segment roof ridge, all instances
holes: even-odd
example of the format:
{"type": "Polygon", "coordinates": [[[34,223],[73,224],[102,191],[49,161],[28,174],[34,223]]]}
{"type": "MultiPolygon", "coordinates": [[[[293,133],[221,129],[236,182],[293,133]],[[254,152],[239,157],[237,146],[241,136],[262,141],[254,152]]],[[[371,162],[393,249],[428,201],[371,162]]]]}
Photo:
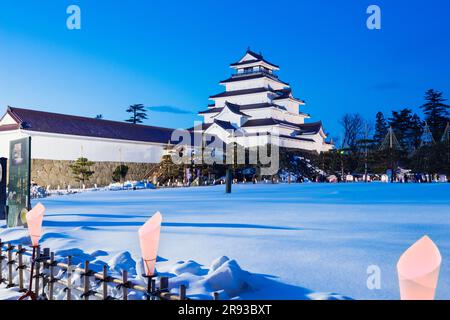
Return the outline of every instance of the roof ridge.
{"type": "MultiPolygon", "coordinates": [[[[8,109],[14,112],[14,110],[20,110],[28,112],[34,112],[42,114],[49,114],[67,117],[80,119],[84,119],[92,121],[100,122],[100,121],[104,122],[108,122],[118,124],[131,126],[135,126],[149,128],[161,129],[166,130],[173,131],[173,129],[169,128],[149,125],[141,124],[135,124],[127,122],[123,122],[114,120],[102,119],[97,119],[84,116],[80,116],[60,113],[43,111],[23,108],[20,108],[8,106],[8,109]]],[[[20,116],[16,114],[14,115],[19,118],[23,122],[24,120],[20,118],[20,116]]]]}

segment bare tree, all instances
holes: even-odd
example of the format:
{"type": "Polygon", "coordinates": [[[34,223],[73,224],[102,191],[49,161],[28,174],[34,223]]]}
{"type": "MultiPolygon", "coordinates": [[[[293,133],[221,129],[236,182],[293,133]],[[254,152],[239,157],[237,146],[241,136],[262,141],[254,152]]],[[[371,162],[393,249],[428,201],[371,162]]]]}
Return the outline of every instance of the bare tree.
{"type": "Polygon", "coordinates": [[[343,128],[342,147],[343,148],[355,149],[357,147],[358,141],[362,139],[366,130],[366,122],[359,113],[352,114],[346,113],[342,118],[340,122],[343,128]]]}

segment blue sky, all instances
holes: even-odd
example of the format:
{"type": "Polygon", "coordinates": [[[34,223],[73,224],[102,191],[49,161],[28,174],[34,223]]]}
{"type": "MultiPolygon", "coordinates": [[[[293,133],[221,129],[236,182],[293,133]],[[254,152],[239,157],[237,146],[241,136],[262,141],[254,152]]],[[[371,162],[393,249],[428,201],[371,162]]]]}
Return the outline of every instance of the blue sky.
{"type": "Polygon", "coordinates": [[[312,120],[322,120],[331,136],[338,137],[340,131],[339,120],[345,112],[358,112],[371,120],[379,109],[385,112],[406,107],[419,111],[425,90],[432,88],[443,91],[450,98],[450,2],[446,0],[410,0],[284,1],[164,1],[142,0],[118,1],[96,0],[7,1],[0,0],[0,109],[5,109],[7,105],[88,116],[103,114],[106,119],[123,120],[128,116],[124,111],[129,104],[138,103],[159,107],[150,112],[147,124],[174,127],[191,127],[197,113],[208,105],[208,96],[223,91],[217,83],[232,74],[228,64],[242,57],[248,46],[280,66],[279,77],[291,84],[295,95],[307,101],[303,111],[312,114],[312,120]],[[373,31],[366,29],[366,8],[372,4],[380,5],[382,12],[382,29],[373,31]],[[66,7],[75,3],[81,7],[82,30],[66,29],[66,7]]]}

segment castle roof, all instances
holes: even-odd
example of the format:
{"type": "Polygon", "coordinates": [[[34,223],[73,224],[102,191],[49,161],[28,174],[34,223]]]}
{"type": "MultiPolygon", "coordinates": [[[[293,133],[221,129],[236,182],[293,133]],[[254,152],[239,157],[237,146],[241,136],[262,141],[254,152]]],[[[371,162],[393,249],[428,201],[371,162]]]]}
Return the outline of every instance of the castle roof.
{"type": "Polygon", "coordinates": [[[243,58],[242,58],[237,62],[230,64],[231,67],[243,67],[246,65],[260,62],[264,62],[265,64],[269,65],[274,68],[278,69],[280,67],[264,59],[264,57],[260,54],[256,53],[252,50],[248,49],[245,54],[243,58]],[[243,59],[248,56],[250,58],[248,59],[243,59]]]}
{"type": "Polygon", "coordinates": [[[298,124],[286,121],[283,121],[271,118],[266,118],[262,119],[249,120],[244,123],[242,127],[256,127],[260,126],[283,125],[297,128],[300,134],[317,134],[321,130],[323,126],[321,121],[310,123],[298,124]]]}
{"type": "Polygon", "coordinates": [[[214,95],[210,96],[210,99],[225,97],[240,95],[254,94],[256,93],[275,92],[275,91],[269,88],[262,87],[260,88],[256,88],[239,90],[231,91],[227,91],[214,95]]]}
{"type": "Polygon", "coordinates": [[[278,82],[283,84],[289,87],[289,83],[280,80],[276,75],[265,72],[259,71],[261,72],[256,72],[248,74],[235,74],[233,75],[229,78],[220,82],[220,84],[222,84],[240,81],[251,80],[263,78],[267,78],[278,82]]]}
{"type": "MultiPolygon", "coordinates": [[[[245,110],[259,109],[268,108],[275,108],[283,110],[287,109],[283,106],[271,103],[255,103],[257,104],[239,105],[235,104],[236,108],[239,108],[240,111],[245,110]]],[[[206,110],[199,112],[199,114],[218,113],[220,113],[223,109],[223,107],[211,107],[206,110]]],[[[310,116],[304,113],[300,113],[307,116],[310,116]]],[[[244,113],[243,114],[247,116],[249,116],[244,113]]]]}
{"type": "MultiPolygon", "coordinates": [[[[17,123],[17,126],[6,125],[12,129],[22,129],[30,131],[59,134],[81,136],[112,139],[160,143],[168,143],[174,129],[151,126],[99,119],[47,112],[10,107],[8,107],[7,112],[17,123]]],[[[1,128],[7,126],[0,126],[1,128]]]]}

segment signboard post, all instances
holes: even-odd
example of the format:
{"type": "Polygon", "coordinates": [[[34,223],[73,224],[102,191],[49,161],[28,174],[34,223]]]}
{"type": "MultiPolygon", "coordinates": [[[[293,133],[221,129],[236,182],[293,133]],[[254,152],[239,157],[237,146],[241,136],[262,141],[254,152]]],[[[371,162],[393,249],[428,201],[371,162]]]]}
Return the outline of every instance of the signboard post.
{"type": "Polygon", "coordinates": [[[0,158],[0,220],[6,219],[6,201],[7,197],[6,192],[7,169],[7,159],[5,158],[0,158]]]}
{"type": "Polygon", "coordinates": [[[25,217],[21,217],[26,211],[30,209],[30,195],[31,173],[31,137],[29,137],[16,140],[10,142],[9,172],[8,195],[8,212],[7,223],[8,227],[14,227],[24,225],[25,221],[25,217]]]}

